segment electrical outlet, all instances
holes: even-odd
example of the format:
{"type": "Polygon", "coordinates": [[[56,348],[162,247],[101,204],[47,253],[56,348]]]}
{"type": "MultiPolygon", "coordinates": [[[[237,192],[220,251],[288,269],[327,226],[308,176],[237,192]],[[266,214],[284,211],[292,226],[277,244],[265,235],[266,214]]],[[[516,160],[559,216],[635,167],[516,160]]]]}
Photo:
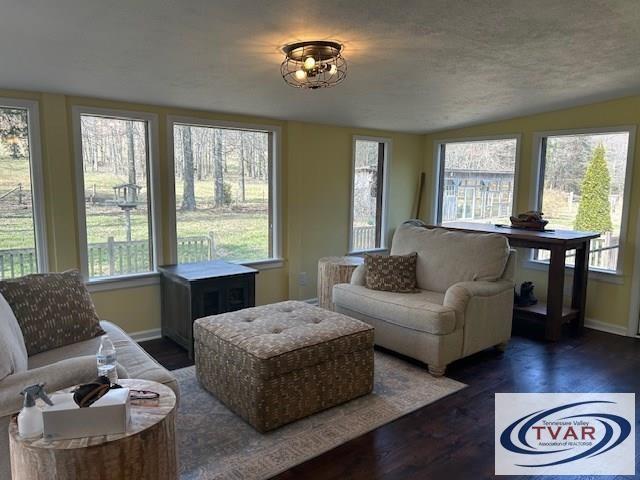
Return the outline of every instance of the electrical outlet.
{"type": "Polygon", "coordinates": [[[308,285],[308,277],[306,272],[300,272],[298,275],[298,284],[303,287],[308,285]]]}

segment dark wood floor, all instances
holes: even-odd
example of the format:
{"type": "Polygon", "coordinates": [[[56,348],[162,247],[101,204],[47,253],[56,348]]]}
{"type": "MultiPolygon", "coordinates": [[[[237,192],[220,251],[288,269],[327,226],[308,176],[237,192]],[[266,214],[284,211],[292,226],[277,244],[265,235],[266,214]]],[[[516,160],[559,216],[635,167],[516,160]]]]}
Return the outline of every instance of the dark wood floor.
{"type": "MultiPolygon", "coordinates": [[[[474,479],[494,478],[494,393],[499,392],[640,392],[640,340],[588,330],[579,338],[566,337],[558,343],[547,343],[541,340],[541,331],[528,326],[517,328],[506,352],[502,354],[494,350],[488,350],[454,363],[447,369],[447,376],[468,384],[468,388],[368,433],[275,477],[279,480],[304,479],[363,479],[407,480],[412,479],[474,479]]],[[[155,340],[143,343],[144,348],[170,370],[191,364],[184,350],[168,340],[155,340]]],[[[640,410],[636,410],[636,452],[640,447],[640,410]]],[[[636,470],[640,476],[640,456],[636,456],[636,470]]],[[[541,480],[547,480],[553,477],[537,477],[541,480]]]]}

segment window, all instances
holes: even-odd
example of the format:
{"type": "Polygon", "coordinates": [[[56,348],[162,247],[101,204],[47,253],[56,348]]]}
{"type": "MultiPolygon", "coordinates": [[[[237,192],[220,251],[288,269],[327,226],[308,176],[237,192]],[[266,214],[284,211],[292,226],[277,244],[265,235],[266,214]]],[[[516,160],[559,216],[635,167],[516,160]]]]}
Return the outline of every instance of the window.
{"type": "Polygon", "coordinates": [[[509,223],[509,218],[513,211],[514,202],[519,138],[515,137],[443,142],[438,144],[439,187],[437,191],[437,206],[436,217],[438,222],[463,221],[485,223],[509,223]]]}
{"type": "Polygon", "coordinates": [[[42,208],[42,176],[40,158],[39,139],[38,111],[36,102],[4,99],[0,98],[0,279],[13,278],[47,269],[47,262],[45,244],[44,220],[42,208]]]}
{"type": "Polygon", "coordinates": [[[385,139],[354,137],[353,152],[351,215],[350,243],[349,250],[355,252],[385,248],[385,241],[384,236],[386,220],[387,176],[390,141],[385,139]]]}
{"type": "Polygon", "coordinates": [[[175,262],[182,264],[214,259],[248,263],[277,259],[279,255],[276,221],[277,212],[276,183],[276,137],[278,130],[273,127],[240,127],[206,123],[175,120],[171,122],[173,133],[173,151],[175,182],[175,223],[176,227],[175,262]]]}
{"type": "MultiPolygon", "coordinates": [[[[539,135],[537,143],[540,151],[537,205],[549,221],[548,228],[601,232],[601,237],[591,242],[590,268],[608,272],[618,272],[620,267],[620,239],[625,227],[629,188],[629,175],[633,129],[619,129],[539,135]]],[[[533,255],[535,260],[548,260],[550,252],[534,251],[533,255]]],[[[567,252],[567,264],[574,265],[575,252],[567,252]]]]}
{"type": "Polygon", "coordinates": [[[150,163],[151,127],[156,118],[150,115],[87,109],[74,109],[76,134],[76,148],[79,153],[78,166],[78,194],[80,225],[80,245],[83,273],[91,280],[128,276],[153,272],[156,264],[155,259],[153,227],[151,211],[152,200],[150,163]]]}

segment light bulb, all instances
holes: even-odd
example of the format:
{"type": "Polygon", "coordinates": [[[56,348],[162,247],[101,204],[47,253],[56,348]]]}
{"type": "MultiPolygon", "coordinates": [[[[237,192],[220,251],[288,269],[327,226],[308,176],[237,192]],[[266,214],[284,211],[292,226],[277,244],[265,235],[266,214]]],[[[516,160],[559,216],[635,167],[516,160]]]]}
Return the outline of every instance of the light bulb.
{"type": "Polygon", "coordinates": [[[333,63],[330,67],[329,73],[332,75],[335,75],[337,72],[337,66],[334,64],[333,63]]]}
{"type": "Polygon", "coordinates": [[[295,75],[296,79],[300,80],[304,80],[307,76],[306,72],[304,70],[300,69],[296,71],[295,70],[295,75]]]}
{"type": "Polygon", "coordinates": [[[304,67],[306,70],[310,70],[313,69],[316,63],[315,59],[311,56],[309,57],[307,57],[304,62],[304,67]]]}

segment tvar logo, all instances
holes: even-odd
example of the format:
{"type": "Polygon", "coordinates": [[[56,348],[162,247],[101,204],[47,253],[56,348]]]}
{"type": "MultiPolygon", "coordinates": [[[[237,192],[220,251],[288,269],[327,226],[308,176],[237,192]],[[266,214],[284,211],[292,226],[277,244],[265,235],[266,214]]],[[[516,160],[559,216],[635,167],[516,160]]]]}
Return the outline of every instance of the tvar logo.
{"type": "Polygon", "coordinates": [[[496,463],[496,475],[635,475],[635,394],[592,394],[588,393],[560,394],[549,393],[509,394],[497,393],[495,407],[496,463]]]}

